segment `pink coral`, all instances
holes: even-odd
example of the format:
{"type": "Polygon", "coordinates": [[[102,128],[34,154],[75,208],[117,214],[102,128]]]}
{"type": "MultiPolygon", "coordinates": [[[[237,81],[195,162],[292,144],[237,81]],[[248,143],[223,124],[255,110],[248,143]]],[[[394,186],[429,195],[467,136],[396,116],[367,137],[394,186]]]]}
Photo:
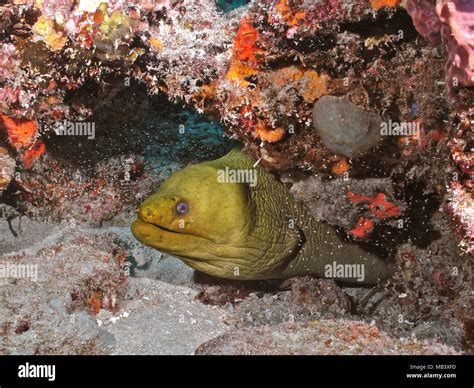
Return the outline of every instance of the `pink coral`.
{"type": "Polygon", "coordinates": [[[13,104],[17,102],[19,98],[20,90],[21,89],[16,88],[12,88],[7,86],[5,87],[0,87],[0,106],[4,106],[3,105],[7,106],[7,104],[13,104]]]}
{"type": "Polygon", "coordinates": [[[406,8],[413,20],[414,25],[419,34],[432,43],[439,43],[441,39],[440,31],[441,27],[441,23],[436,13],[436,0],[408,0],[406,4],[406,8]]]}
{"type": "Polygon", "coordinates": [[[447,73],[448,87],[450,89],[458,85],[470,86],[474,86],[474,1],[470,0],[407,0],[406,8],[413,20],[414,26],[421,35],[432,43],[439,43],[441,40],[446,46],[448,53],[447,73]]]}
{"type": "Polygon", "coordinates": [[[448,201],[445,206],[446,211],[453,217],[453,222],[456,233],[460,240],[461,246],[467,253],[474,257],[474,197],[472,192],[473,184],[472,178],[474,170],[474,154],[469,145],[472,137],[471,132],[471,122],[474,115],[474,107],[469,111],[464,112],[460,117],[460,125],[448,143],[451,155],[452,163],[451,165],[453,176],[448,189],[448,201]]]}
{"type": "Polygon", "coordinates": [[[471,193],[470,193],[458,182],[453,182],[448,190],[449,198],[449,202],[446,211],[452,215],[455,227],[455,231],[460,239],[460,245],[463,250],[472,256],[474,256],[474,200],[471,193]]]}
{"type": "Polygon", "coordinates": [[[457,83],[467,86],[474,86],[474,1],[462,0],[454,0],[450,1],[442,0],[437,4],[436,9],[438,15],[443,25],[441,29],[442,38],[448,49],[448,53],[447,76],[453,86],[457,86],[457,83]]]}
{"type": "Polygon", "coordinates": [[[61,23],[68,19],[71,14],[74,7],[74,1],[70,0],[45,0],[42,5],[42,9],[43,15],[47,17],[55,20],[61,23]]]}
{"type": "Polygon", "coordinates": [[[15,70],[19,68],[20,62],[18,58],[19,54],[17,48],[12,44],[2,44],[0,51],[0,79],[7,79],[13,77],[15,74],[15,70]]]}

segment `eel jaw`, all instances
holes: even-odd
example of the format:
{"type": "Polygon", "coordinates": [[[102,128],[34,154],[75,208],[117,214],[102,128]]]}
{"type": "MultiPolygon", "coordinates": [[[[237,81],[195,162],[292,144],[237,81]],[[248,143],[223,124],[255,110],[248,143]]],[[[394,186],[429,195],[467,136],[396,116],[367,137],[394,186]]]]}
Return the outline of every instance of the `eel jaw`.
{"type": "MultiPolygon", "coordinates": [[[[131,224],[131,230],[134,237],[142,243],[158,250],[175,256],[180,259],[189,266],[195,269],[213,276],[235,280],[237,278],[233,274],[234,265],[230,263],[226,259],[217,257],[210,252],[213,242],[202,237],[196,236],[190,234],[171,231],[155,224],[149,223],[138,218],[131,224]],[[227,265],[220,265],[227,262],[227,265]]],[[[247,278],[241,277],[240,280],[247,278]]]]}
{"type": "Polygon", "coordinates": [[[168,253],[180,259],[189,266],[195,269],[213,276],[233,280],[250,280],[265,279],[269,277],[265,275],[253,273],[252,269],[241,262],[234,262],[235,250],[229,254],[229,250],[223,251],[223,245],[217,245],[211,240],[195,235],[173,231],[155,224],[144,221],[139,217],[131,224],[131,230],[134,237],[142,243],[163,252],[168,253]],[[237,275],[235,272],[236,268],[240,269],[237,275]]]}
{"type": "Polygon", "coordinates": [[[140,218],[138,218],[131,224],[131,231],[135,238],[144,244],[161,251],[169,253],[176,256],[182,256],[187,257],[191,256],[195,259],[200,260],[190,253],[192,252],[202,251],[202,245],[209,245],[209,240],[204,238],[187,233],[175,231],[166,228],[159,225],[144,221],[140,218]]]}
{"type": "Polygon", "coordinates": [[[141,242],[157,249],[163,249],[164,244],[160,244],[166,241],[166,237],[172,237],[168,235],[176,235],[180,233],[175,232],[155,224],[150,223],[138,218],[132,223],[131,228],[132,234],[141,242]]]}

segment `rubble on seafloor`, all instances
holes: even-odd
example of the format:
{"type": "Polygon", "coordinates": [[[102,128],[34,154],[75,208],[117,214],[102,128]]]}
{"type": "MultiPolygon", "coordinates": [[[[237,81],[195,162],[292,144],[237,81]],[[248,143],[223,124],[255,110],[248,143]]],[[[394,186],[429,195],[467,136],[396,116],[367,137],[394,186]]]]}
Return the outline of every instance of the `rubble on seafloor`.
{"type": "MultiPolygon", "coordinates": [[[[77,225],[87,228],[129,227],[136,205],[173,171],[188,164],[222,155],[238,141],[266,168],[274,171],[298,198],[305,201],[314,216],[336,226],[344,238],[381,251],[398,262],[399,270],[393,279],[372,289],[350,289],[331,282],[301,279],[289,285],[215,285],[210,281],[200,284],[173,272],[171,283],[178,281],[198,294],[194,309],[214,307],[220,311],[205,330],[223,336],[199,352],[257,351],[278,331],[276,347],[282,352],[292,330],[301,331],[301,338],[326,342],[321,327],[352,331],[345,319],[365,320],[359,331],[380,330],[377,351],[388,353],[449,353],[474,349],[474,301],[471,294],[474,245],[474,207],[472,194],[474,95],[472,26],[474,11],[469,3],[458,0],[353,0],[326,0],[315,3],[285,0],[258,0],[234,9],[228,1],[62,1],[12,0],[0,4],[0,181],[3,261],[37,261],[53,274],[55,266],[81,274],[76,280],[62,284],[60,274],[42,279],[39,284],[10,283],[2,290],[5,301],[0,324],[0,348],[9,353],[96,353],[128,348],[123,344],[114,345],[93,317],[127,305],[127,286],[140,273],[163,282],[149,261],[138,263],[130,279],[114,261],[120,249],[131,249],[122,240],[70,238],[44,235],[44,249],[25,253],[31,219],[75,230],[77,225]],[[258,332],[263,342],[237,348],[236,341],[249,341],[258,332]],[[428,345],[400,343],[410,336],[432,342],[428,345]],[[19,292],[22,307],[8,301],[10,292],[19,292]],[[78,307],[79,320],[62,329],[61,322],[70,320],[78,307]],[[70,293],[77,287],[77,306],[63,296],[70,293]],[[109,296],[118,302],[112,310],[103,299],[109,296]],[[83,342],[74,337],[78,329],[86,331],[83,342]],[[68,245],[58,248],[56,239],[66,238],[68,245]],[[41,282],[56,285],[44,292],[41,282]],[[408,124],[409,131],[399,131],[402,123],[408,124]],[[296,323],[285,327],[291,314],[296,323]],[[325,324],[310,326],[315,318],[325,324]],[[383,123],[388,131],[377,132],[383,123]],[[28,313],[29,303],[37,307],[28,313]],[[221,321],[220,314],[231,314],[221,321]]],[[[333,338],[334,348],[286,349],[295,352],[370,352],[366,343],[355,347],[333,338]]],[[[189,341],[194,347],[213,338],[199,336],[189,341]]],[[[124,260],[132,263],[138,259],[129,251],[124,260]]],[[[193,352],[190,346],[174,349],[179,352],[193,352]]],[[[361,342],[374,340],[361,334],[361,342]]]]}
{"type": "Polygon", "coordinates": [[[337,355],[342,353],[356,355],[375,355],[446,354],[450,355],[458,354],[447,346],[428,344],[422,341],[414,341],[410,340],[398,341],[381,332],[375,327],[359,321],[333,320],[317,320],[307,323],[289,323],[272,326],[242,329],[231,333],[222,335],[201,345],[197,350],[195,354],[208,355],[236,355],[241,354],[256,355],[260,354],[269,355],[337,355]]]}
{"type": "MultiPolygon", "coordinates": [[[[175,258],[142,245],[132,237],[129,228],[124,226],[92,227],[50,224],[24,220],[16,241],[2,248],[1,264],[13,267],[17,265],[36,266],[36,280],[18,278],[2,279],[0,294],[2,308],[0,316],[0,351],[4,354],[109,354],[187,354],[204,351],[199,345],[248,332],[263,333],[288,329],[298,336],[331,339],[331,346],[295,343],[292,352],[337,353],[430,354],[453,354],[463,351],[463,330],[457,319],[463,306],[458,303],[466,298],[462,277],[466,276],[460,267],[460,276],[454,279],[449,271],[456,263],[457,256],[438,247],[433,254],[418,248],[416,257],[400,253],[403,270],[391,283],[372,288],[348,288],[337,285],[334,281],[307,277],[276,281],[245,282],[239,283],[214,279],[198,274],[175,258]],[[413,278],[413,273],[422,274],[413,285],[406,281],[413,278]],[[362,335],[350,334],[351,328],[360,329],[362,335]],[[373,340],[379,345],[375,348],[371,346],[373,340]]],[[[239,352],[239,346],[233,350],[203,347],[209,352],[239,352]]],[[[2,221],[0,228],[2,233],[8,233],[9,225],[2,221]]],[[[285,352],[278,348],[268,348],[265,352],[285,352]]],[[[19,223],[15,221],[12,226],[18,233],[19,223]]],[[[248,339],[248,347],[256,342],[248,339]]]]}

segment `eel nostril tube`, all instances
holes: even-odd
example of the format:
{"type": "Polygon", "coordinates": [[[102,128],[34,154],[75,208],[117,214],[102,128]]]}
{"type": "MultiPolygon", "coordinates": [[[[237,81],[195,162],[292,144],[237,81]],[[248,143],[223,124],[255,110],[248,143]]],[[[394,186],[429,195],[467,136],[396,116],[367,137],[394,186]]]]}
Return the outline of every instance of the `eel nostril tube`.
{"type": "Polygon", "coordinates": [[[151,222],[154,219],[155,215],[155,214],[152,208],[147,206],[145,207],[139,207],[137,211],[140,218],[145,221],[147,222],[151,222]]]}

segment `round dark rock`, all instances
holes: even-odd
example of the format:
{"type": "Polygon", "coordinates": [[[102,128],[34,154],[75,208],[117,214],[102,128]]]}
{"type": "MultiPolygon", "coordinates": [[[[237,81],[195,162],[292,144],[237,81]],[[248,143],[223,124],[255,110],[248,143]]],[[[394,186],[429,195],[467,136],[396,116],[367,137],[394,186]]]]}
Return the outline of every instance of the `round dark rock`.
{"type": "Polygon", "coordinates": [[[377,145],[380,140],[380,131],[381,119],[378,115],[368,112],[354,104],[346,97],[323,96],[316,103],[313,108],[313,124],[319,135],[328,149],[333,152],[348,157],[357,157],[361,156],[377,145]]]}

